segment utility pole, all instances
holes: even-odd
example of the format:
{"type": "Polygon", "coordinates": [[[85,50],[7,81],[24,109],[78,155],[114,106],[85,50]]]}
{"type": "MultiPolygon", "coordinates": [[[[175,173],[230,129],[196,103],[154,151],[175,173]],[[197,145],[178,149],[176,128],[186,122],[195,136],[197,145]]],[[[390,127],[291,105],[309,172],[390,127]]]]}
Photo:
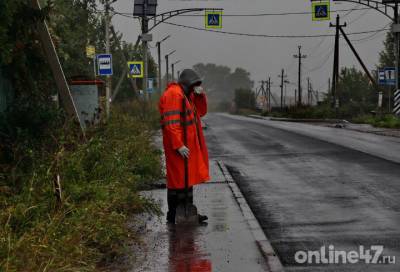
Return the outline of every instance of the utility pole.
{"type": "Polygon", "coordinates": [[[175,81],[175,65],[181,62],[181,60],[179,60],[171,64],[172,74],[172,81],[175,81]]]}
{"type": "Polygon", "coordinates": [[[268,103],[270,105],[268,105],[270,113],[272,111],[272,107],[271,100],[272,99],[271,94],[271,77],[269,77],[268,80],[267,90],[268,94],[268,103]]]}
{"type": "MultiPolygon", "coordinates": [[[[105,5],[105,29],[106,49],[106,53],[110,55],[110,14],[109,16],[110,5],[109,0],[106,0],[105,5]]],[[[108,120],[110,116],[110,109],[111,89],[111,77],[107,74],[106,81],[106,116],[108,120]]]]}
{"type": "Polygon", "coordinates": [[[161,43],[168,39],[171,36],[169,35],[163,39],[160,41],[159,41],[156,43],[158,55],[158,87],[161,94],[162,88],[162,75],[161,66],[162,68],[161,61],[161,43]]]}
{"type": "Polygon", "coordinates": [[[171,73],[172,79],[173,83],[175,80],[175,74],[174,76],[175,72],[175,65],[173,62],[171,65],[171,71],[172,75],[171,73]]]}
{"type": "Polygon", "coordinates": [[[145,38],[143,40],[143,36],[147,34],[148,30],[148,26],[147,9],[148,0],[144,0],[144,5],[142,21],[142,35],[143,47],[144,65],[144,74],[143,91],[146,95],[147,94],[148,84],[148,42],[147,38],[145,38]]]}
{"type": "Polygon", "coordinates": [[[173,51],[166,55],[165,54],[166,68],[166,85],[168,85],[169,81],[169,56],[175,53],[176,51],[177,50],[173,50],[173,51]]]}
{"type": "Polygon", "coordinates": [[[161,95],[162,90],[161,75],[161,43],[160,41],[156,43],[158,56],[158,84],[158,88],[161,95]]]}
{"type": "MultiPolygon", "coordinates": [[[[394,33],[395,35],[395,47],[394,45],[396,61],[395,63],[396,67],[396,87],[395,91],[396,91],[400,90],[400,33],[398,30],[394,33]]],[[[398,7],[398,3],[396,0],[394,10],[394,24],[399,27],[400,21],[398,7]]],[[[389,102],[389,103],[391,107],[391,102],[389,102]]]]}
{"type": "Polygon", "coordinates": [[[142,4],[143,6],[143,13],[141,14],[142,24],[142,33],[141,37],[143,50],[144,71],[143,86],[142,84],[143,91],[146,95],[145,96],[147,99],[148,95],[148,91],[147,93],[149,81],[148,80],[149,77],[148,72],[148,65],[149,67],[148,58],[148,42],[152,42],[152,35],[148,33],[149,31],[149,21],[148,16],[150,12],[151,14],[151,4],[149,4],[149,0],[143,0],[142,4]]]}
{"type": "Polygon", "coordinates": [[[287,74],[286,76],[283,68],[281,71],[281,75],[279,76],[281,79],[281,86],[280,84],[281,92],[281,103],[280,107],[282,111],[284,107],[284,85],[285,79],[287,76],[287,74]]]}
{"type": "Polygon", "coordinates": [[[331,78],[329,78],[328,81],[328,95],[331,94],[332,90],[331,89],[331,78]]]}
{"type": "MultiPolygon", "coordinates": [[[[68,115],[74,119],[79,122],[82,134],[85,136],[85,129],[80,120],[79,115],[72,97],[71,92],[64,73],[63,69],[61,65],[52,39],[46,22],[43,18],[42,20],[38,20],[34,26],[36,31],[39,35],[40,42],[44,52],[45,57],[48,62],[61,100],[63,106],[68,115]]],[[[38,0],[32,0],[31,4],[33,9],[40,11],[41,7],[38,0]]]]}
{"type": "Polygon", "coordinates": [[[301,52],[301,46],[298,46],[298,55],[294,55],[295,58],[298,58],[299,62],[298,67],[298,106],[301,106],[302,104],[302,89],[301,82],[302,70],[301,72],[302,59],[308,58],[307,57],[307,55],[302,55],[301,52]]]}
{"type": "Polygon", "coordinates": [[[310,107],[311,104],[311,96],[310,98],[311,94],[310,79],[311,78],[307,77],[307,101],[308,99],[307,103],[310,107]]]}
{"type": "Polygon", "coordinates": [[[330,23],[330,27],[335,27],[336,29],[335,40],[334,59],[332,83],[332,87],[333,105],[335,107],[336,111],[336,116],[338,113],[338,111],[340,104],[339,96],[338,91],[339,71],[339,50],[340,28],[346,26],[346,24],[341,25],[340,22],[340,18],[339,13],[336,18],[336,25],[330,23]]]}

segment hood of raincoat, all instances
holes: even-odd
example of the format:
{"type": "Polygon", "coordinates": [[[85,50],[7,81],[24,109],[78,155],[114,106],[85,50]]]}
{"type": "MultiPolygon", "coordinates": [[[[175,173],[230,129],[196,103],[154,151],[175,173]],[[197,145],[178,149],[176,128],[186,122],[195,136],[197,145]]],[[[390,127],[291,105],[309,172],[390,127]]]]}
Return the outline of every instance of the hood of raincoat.
{"type": "Polygon", "coordinates": [[[190,69],[186,69],[182,71],[179,77],[178,83],[182,86],[186,94],[190,91],[191,87],[200,85],[202,83],[202,79],[199,76],[194,70],[190,69]]]}

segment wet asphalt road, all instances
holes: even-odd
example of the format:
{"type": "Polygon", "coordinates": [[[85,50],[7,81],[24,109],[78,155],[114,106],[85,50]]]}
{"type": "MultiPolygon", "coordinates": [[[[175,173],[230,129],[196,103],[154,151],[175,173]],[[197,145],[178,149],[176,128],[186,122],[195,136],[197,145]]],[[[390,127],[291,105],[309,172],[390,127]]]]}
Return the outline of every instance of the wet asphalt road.
{"type": "MultiPolygon", "coordinates": [[[[305,129],[309,135],[305,136],[282,128],[268,121],[218,114],[209,114],[205,121],[208,125],[207,138],[211,158],[223,160],[230,168],[231,172],[268,237],[283,263],[287,271],[400,271],[400,164],[368,154],[368,143],[363,152],[341,146],[339,137],[337,145],[311,137],[314,128],[305,129]],[[294,257],[296,251],[318,250],[323,246],[333,245],[336,250],[358,251],[361,244],[367,249],[372,245],[384,245],[383,255],[396,256],[398,264],[365,264],[363,260],[356,264],[297,264],[294,257]]],[[[383,148],[391,150],[389,144],[383,148]]],[[[296,123],[289,126],[297,127],[296,123]]]]}

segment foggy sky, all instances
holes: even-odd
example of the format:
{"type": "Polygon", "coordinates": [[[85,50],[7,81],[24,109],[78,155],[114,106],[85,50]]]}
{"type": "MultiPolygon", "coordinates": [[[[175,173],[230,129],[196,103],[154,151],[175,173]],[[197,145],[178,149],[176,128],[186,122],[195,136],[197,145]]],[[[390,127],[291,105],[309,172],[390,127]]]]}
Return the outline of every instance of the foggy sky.
{"type": "MultiPolygon", "coordinates": [[[[279,82],[278,74],[282,68],[286,69],[289,81],[297,83],[297,60],[292,56],[298,52],[298,45],[302,45],[304,54],[308,56],[304,61],[303,78],[303,91],[306,87],[305,78],[310,77],[314,88],[324,92],[327,88],[328,78],[332,76],[334,37],[318,38],[287,39],[232,36],[228,35],[181,28],[176,26],[162,24],[152,31],[154,42],[150,43],[151,48],[155,46],[155,42],[170,34],[171,38],[162,44],[162,56],[173,50],[178,51],[171,57],[171,61],[182,60],[177,66],[177,70],[192,66],[198,62],[219,64],[228,66],[232,68],[242,67],[249,71],[255,86],[259,85],[258,81],[266,79],[267,75],[271,77],[274,84],[273,90],[277,93],[279,82]],[[316,70],[311,72],[306,70],[316,70]]],[[[223,30],[227,31],[260,34],[299,35],[334,34],[334,29],[329,27],[329,22],[312,22],[311,14],[302,15],[252,17],[223,17],[223,30]]],[[[311,11],[311,2],[307,0],[201,0],[159,0],[158,13],[176,9],[199,7],[224,8],[224,14],[249,14],[311,11]]],[[[345,29],[346,33],[379,29],[384,27],[390,22],[388,18],[374,10],[355,10],[342,20],[349,24],[345,29]]],[[[385,36],[384,32],[380,32],[369,40],[353,43],[370,70],[374,69],[378,61],[378,54],[383,48],[382,42],[385,36]]],[[[134,43],[140,31],[140,25],[138,20],[118,16],[114,16],[113,23],[118,31],[123,32],[123,39],[134,43]]],[[[361,67],[342,38],[340,65],[361,68],[361,67]]],[[[198,27],[204,27],[204,16],[180,17],[170,18],[170,22],[198,27]]],[[[112,5],[116,11],[132,13],[134,0],[120,0],[112,5]]],[[[331,10],[358,8],[365,7],[358,4],[331,2],[331,10]]],[[[360,39],[372,34],[353,35],[350,39],[360,39]]],[[[298,87],[294,86],[288,86],[288,93],[298,87]]],[[[152,48],[152,55],[156,57],[156,50],[152,48]]],[[[332,23],[337,15],[332,13],[332,23]]],[[[343,16],[348,12],[339,12],[343,16]]],[[[162,68],[164,73],[165,69],[164,62],[162,68]]]]}

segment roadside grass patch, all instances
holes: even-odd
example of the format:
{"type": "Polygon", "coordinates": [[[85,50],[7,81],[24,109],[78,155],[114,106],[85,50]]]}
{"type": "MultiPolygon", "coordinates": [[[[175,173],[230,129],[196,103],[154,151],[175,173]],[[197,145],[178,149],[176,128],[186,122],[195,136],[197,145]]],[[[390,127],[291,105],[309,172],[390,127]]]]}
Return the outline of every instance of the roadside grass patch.
{"type": "Polygon", "coordinates": [[[160,214],[158,206],[151,200],[143,198],[138,194],[139,190],[160,179],[161,175],[160,152],[153,147],[151,142],[156,116],[150,114],[146,117],[132,114],[140,109],[131,104],[113,110],[111,118],[107,124],[102,124],[88,131],[87,141],[81,141],[70,125],[47,134],[41,145],[32,146],[23,141],[9,148],[12,153],[6,156],[12,158],[7,164],[1,160],[0,189],[0,271],[97,271],[100,264],[108,263],[125,254],[129,241],[136,240],[135,234],[127,225],[128,219],[139,213],[146,212],[153,214],[160,214]],[[58,176],[61,182],[62,203],[57,203],[54,190],[54,182],[58,176]]]}
{"type": "Polygon", "coordinates": [[[389,128],[398,129],[400,128],[400,118],[390,114],[389,114],[381,116],[363,115],[353,119],[353,122],[358,123],[370,124],[374,126],[375,127],[389,128]]]}

